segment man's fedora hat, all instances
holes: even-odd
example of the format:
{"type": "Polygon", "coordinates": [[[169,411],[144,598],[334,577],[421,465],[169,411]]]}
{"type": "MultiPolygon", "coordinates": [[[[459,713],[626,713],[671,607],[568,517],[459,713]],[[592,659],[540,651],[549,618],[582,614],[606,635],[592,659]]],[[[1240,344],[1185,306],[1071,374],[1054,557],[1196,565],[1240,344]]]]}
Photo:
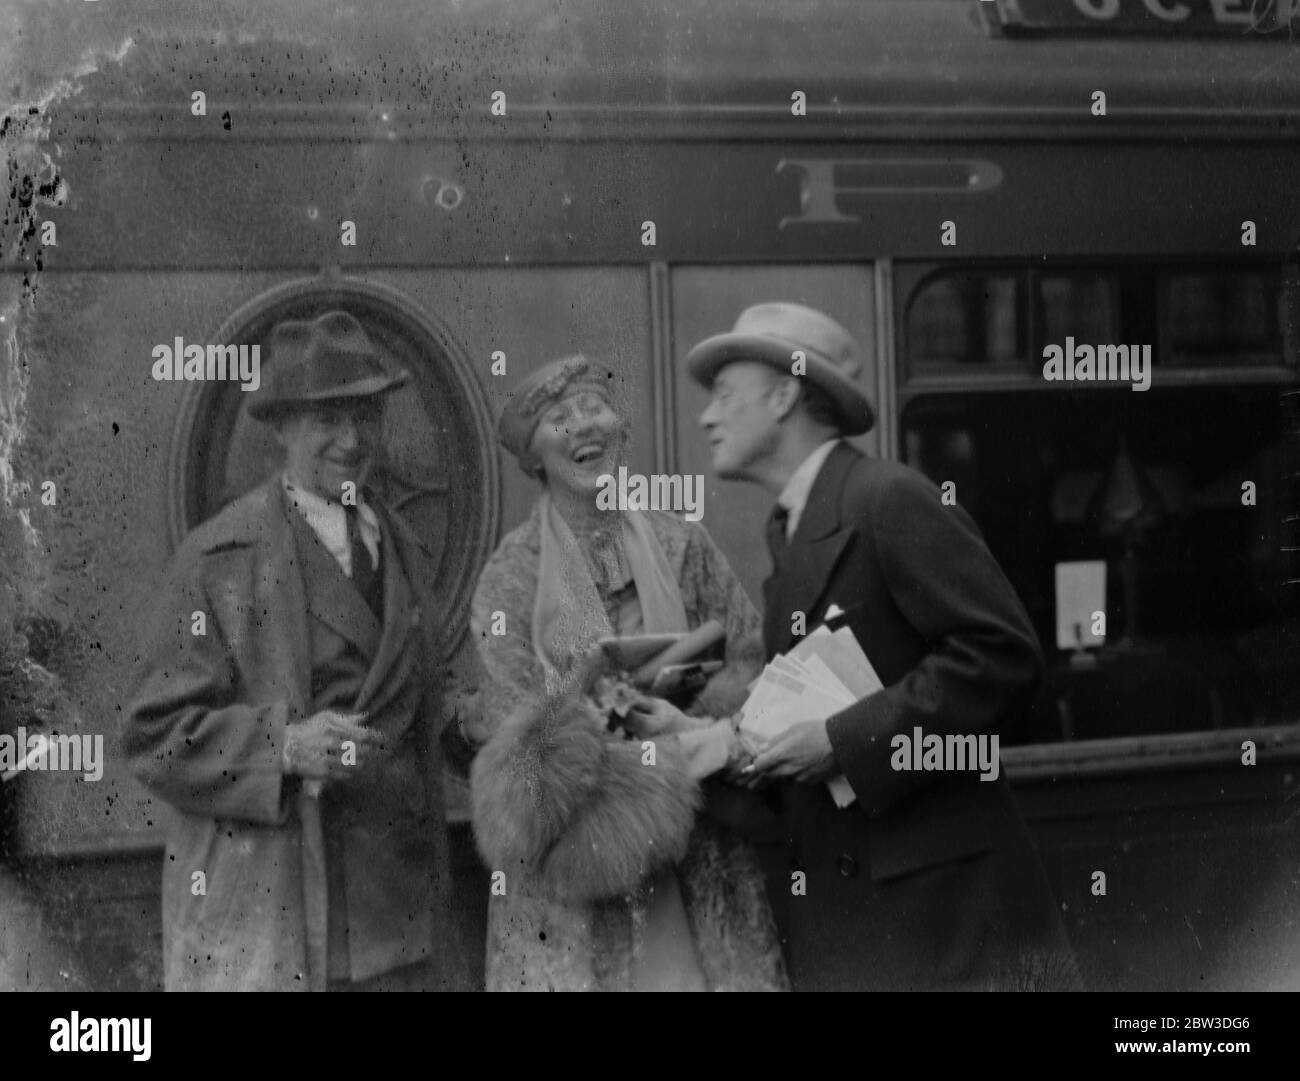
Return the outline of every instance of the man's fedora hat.
{"type": "Polygon", "coordinates": [[[402,386],[411,380],[409,371],[390,370],[356,318],[347,312],[336,310],[325,313],[311,321],[283,321],[273,328],[268,341],[269,359],[266,379],[249,406],[249,413],[258,420],[270,420],[298,406],[381,395],[402,386]]]}
{"type": "Polygon", "coordinates": [[[708,389],[721,368],[735,361],[764,362],[791,375],[796,351],[803,352],[806,379],[822,391],[839,413],[841,434],[854,435],[868,431],[874,423],[874,411],[869,397],[857,385],[864,359],[860,346],[844,327],[827,315],[805,306],[786,302],[770,302],[752,306],[741,312],[731,332],[713,336],[697,344],[687,355],[684,362],[693,378],[708,389]]]}

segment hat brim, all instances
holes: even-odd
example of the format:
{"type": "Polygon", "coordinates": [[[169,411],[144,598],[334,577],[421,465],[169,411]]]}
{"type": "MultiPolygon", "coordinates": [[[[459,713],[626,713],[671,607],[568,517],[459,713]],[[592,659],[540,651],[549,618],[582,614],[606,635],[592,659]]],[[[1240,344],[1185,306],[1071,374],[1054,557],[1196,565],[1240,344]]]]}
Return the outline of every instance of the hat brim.
{"type": "Polygon", "coordinates": [[[805,355],[806,379],[825,392],[840,416],[840,430],[843,435],[857,435],[869,431],[875,423],[874,410],[866,394],[824,357],[804,346],[769,335],[754,335],[723,333],[704,340],[691,349],[685,357],[685,364],[690,375],[706,389],[710,388],[719,370],[727,364],[739,361],[761,362],[790,374],[794,350],[801,350],[805,355]]]}
{"type": "Polygon", "coordinates": [[[409,372],[403,369],[391,375],[376,376],[331,388],[316,393],[285,398],[269,398],[263,401],[254,401],[248,405],[249,415],[258,420],[269,420],[298,408],[326,402],[373,397],[388,393],[409,383],[411,377],[409,372]]]}

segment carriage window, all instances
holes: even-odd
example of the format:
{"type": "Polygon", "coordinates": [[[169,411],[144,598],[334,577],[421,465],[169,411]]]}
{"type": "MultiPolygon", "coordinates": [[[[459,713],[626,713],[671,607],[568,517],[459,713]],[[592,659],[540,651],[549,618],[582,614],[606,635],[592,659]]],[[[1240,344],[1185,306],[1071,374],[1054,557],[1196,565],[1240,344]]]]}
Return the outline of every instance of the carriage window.
{"type": "Polygon", "coordinates": [[[1209,273],[1169,275],[1165,282],[1170,340],[1167,362],[1172,365],[1197,367],[1279,363],[1283,349],[1284,295],[1278,275],[1209,273]]]}
{"type": "Polygon", "coordinates": [[[1048,342],[1063,342],[1067,336],[1073,336],[1076,341],[1093,343],[1114,341],[1119,330],[1117,283],[1114,275],[1084,274],[1053,274],[1041,276],[1039,291],[1042,307],[1043,341],[1048,342]]]}
{"type": "Polygon", "coordinates": [[[1217,386],[1132,393],[1071,391],[1027,395],[1021,392],[930,394],[914,397],[903,413],[903,456],[937,482],[955,481],[958,502],[973,515],[1032,618],[1048,659],[1048,674],[1027,738],[1036,742],[1249,726],[1286,720],[1300,707],[1300,671],[1294,662],[1298,591],[1286,589],[1285,512],[1292,495],[1285,486],[1300,464],[1286,425],[1278,386],[1217,386]],[[1058,648],[1056,565],[1083,561],[1104,565],[1104,641],[1087,651],[1058,648]],[[1246,482],[1253,484],[1253,501],[1243,500],[1246,482]]]}
{"type": "Polygon", "coordinates": [[[1004,366],[1022,367],[1027,350],[1027,323],[1023,274],[973,271],[944,272],[926,281],[908,308],[906,327],[909,353],[918,367],[937,368],[958,365],[975,367],[1004,366]]]}
{"type": "Polygon", "coordinates": [[[926,279],[914,293],[907,309],[907,352],[913,370],[930,374],[950,367],[1004,374],[1032,374],[1037,340],[1060,341],[1069,333],[1081,341],[1110,341],[1119,326],[1119,293],[1115,274],[1061,272],[1045,274],[1024,270],[1005,271],[967,269],[941,272],[926,279]]]}
{"type": "Polygon", "coordinates": [[[944,266],[902,263],[896,266],[901,341],[901,455],[937,482],[954,481],[958,501],[976,520],[1029,613],[1048,659],[1047,676],[1023,741],[1075,740],[1253,726],[1290,720],[1300,708],[1300,572],[1299,410],[1283,410],[1294,383],[1300,284],[1295,266],[944,266]],[[1150,345],[1155,374],[1146,392],[1092,383],[1047,383],[1042,377],[1042,349],[1070,338],[1076,343],[1150,345]]]}
{"type": "Polygon", "coordinates": [[[1300,287],[1293,267],[1176,269],[1140,265],[1108,268],[1009,267],[940,268],[904,264],[899,268],[898,291],[903,303],[905,377],[939,378],[952,374],[1034,383],[1040,374],[1044,346],[1065,343],[1150,345],[1155,366],[1168,372],[1293,366],[1294,347],[1289,344],[1300,321],[1300,287]]]}

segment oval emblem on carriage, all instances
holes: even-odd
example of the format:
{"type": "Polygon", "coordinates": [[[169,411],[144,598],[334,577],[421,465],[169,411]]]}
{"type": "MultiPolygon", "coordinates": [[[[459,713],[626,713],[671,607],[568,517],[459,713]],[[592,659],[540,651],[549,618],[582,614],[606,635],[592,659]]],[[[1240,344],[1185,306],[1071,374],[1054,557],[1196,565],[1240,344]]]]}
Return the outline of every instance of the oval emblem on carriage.
{"type": "MultiPolygon", "coordinates": [[[[283,320],[311,320],[332,309],[349,312],[394,365],[412,374],[409,384],[391,393],[385,409],[381,456],[369,485],[380,500],[401,515],[421,543],[422,566],[409,569],[421,596],[436,603],[444,621],[436,636],[441,654],[449,657],[465,630],[472,587],[496,536],[499,512],[499,469],[488,402],[464,350],[443,325],[395,289],[335,276],[291,282],[255,298],[230,316],[212,337],[215,341],[264,346],[272,328],[283,320]]],[[[249,395],[240,393],[238,383],[192,383],[177,419],[170,458],[169,525],[173,546],[190,530],[265,479],[280,466],[280,454],[271,429],[248,416],[249,395]]],[[[419,609],[411,617],[412,626],[419,624],[419,609]]]]}

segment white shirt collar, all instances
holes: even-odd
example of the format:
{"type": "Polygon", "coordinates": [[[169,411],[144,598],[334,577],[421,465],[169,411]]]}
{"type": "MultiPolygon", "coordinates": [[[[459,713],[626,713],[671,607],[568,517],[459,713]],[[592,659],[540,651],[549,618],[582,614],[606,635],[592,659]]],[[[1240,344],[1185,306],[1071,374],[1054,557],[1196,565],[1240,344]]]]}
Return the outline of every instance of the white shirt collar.
{"type": "Polygon", "coordinates": [[[795,533],[812,488],[823,464],[830,453],[840,440],[838,436],[823,443],[804,460],[791,476],[776,502],[788,511],[786,531],[787,540],[792,539],[795,533]]]}
{"type": "MultiPolygon", "coordinates": [[[[348,577],[352,576],[351,551],[347,535],[346,513],[342,504],[329,501],[295,484],[286,474],[282,474],[281,482],[289,502],[305,519],[348,577]]],[[[357,504],[361,539],[372,559],[372,567],[379,566],[380,528],[377,514],[358,494],[357,504]]]]}

